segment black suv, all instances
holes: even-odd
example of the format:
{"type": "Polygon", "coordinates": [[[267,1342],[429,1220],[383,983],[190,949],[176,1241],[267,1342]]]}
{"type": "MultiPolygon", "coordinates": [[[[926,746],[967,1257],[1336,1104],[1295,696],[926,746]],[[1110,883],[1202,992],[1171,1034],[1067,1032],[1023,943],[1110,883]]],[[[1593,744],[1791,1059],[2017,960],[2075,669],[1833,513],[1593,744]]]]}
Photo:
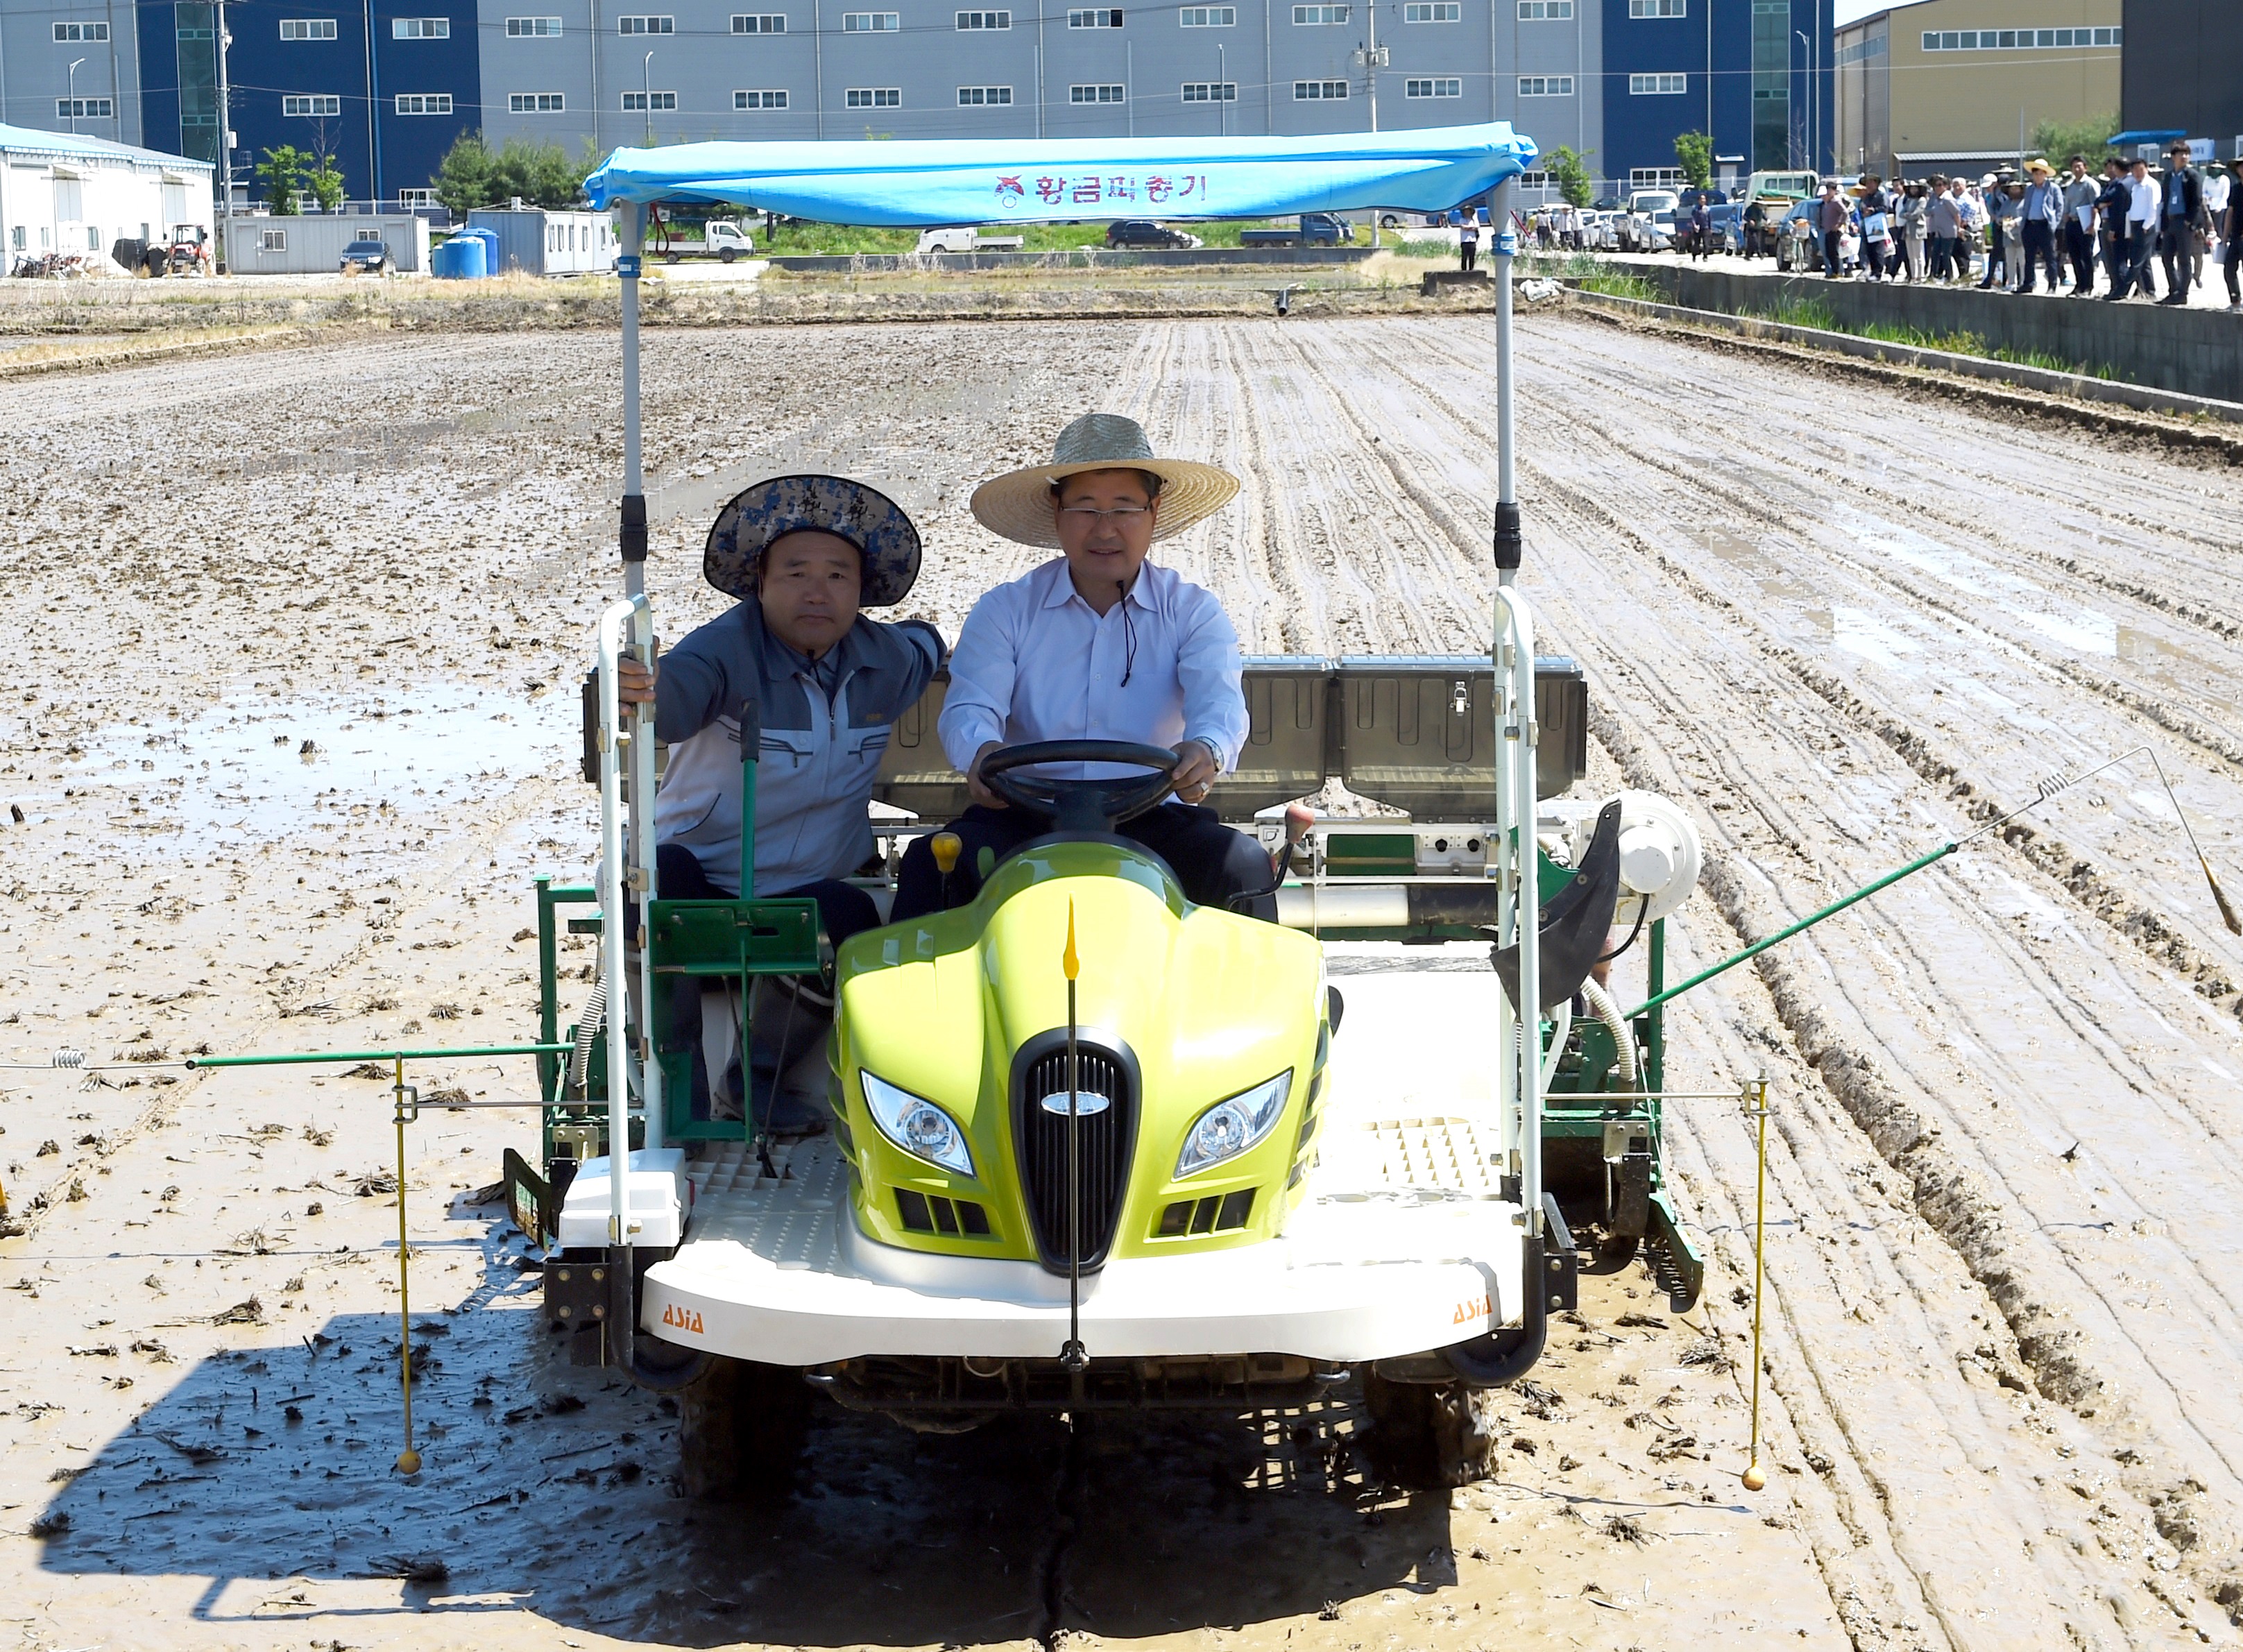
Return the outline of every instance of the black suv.
{"type": "Polygon", "coordinates": [[[386,243],[377,238],[360,238],[350,242],[343,250],[340,262],[340,272],[347,274],[360,272],[383,273],[390,263],[390,253],[386,243]]]}
{"type": "Polygon", "coordinates": [[[1106,246],[1109,248],[1135,247],[1162,249],[1189,249],[1200,244],[1196,237],[1149,220],[1118,220],[1110,224],[1106,233],[1106,246]]]}

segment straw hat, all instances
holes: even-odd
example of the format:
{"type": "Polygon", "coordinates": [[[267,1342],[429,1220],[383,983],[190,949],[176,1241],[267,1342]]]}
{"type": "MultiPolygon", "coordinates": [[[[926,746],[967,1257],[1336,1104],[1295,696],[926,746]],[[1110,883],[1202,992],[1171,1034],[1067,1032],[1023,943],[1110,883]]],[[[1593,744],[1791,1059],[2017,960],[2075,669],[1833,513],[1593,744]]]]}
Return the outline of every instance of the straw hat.
{"type": "Polygon", "coordinates": [[[2033,158],[2027,163],[2027,172],[2042,174],[2051,174],[2052,171],[2050,164],[2044,158],[2033,158]]]}
{"type": "Polygon", "coordinates": [[[922,550],[919,533],[903,509],[875,489],[851,479],[823,475],[795,475],[762,481],[740,492],[722,509],[704,543],[704,577],[714,588],[736,597],[748,597],[758,591],[764,555],[771,543],[790,532],[813,530],[832,534],[858,547],[864,558],[860,606],[879,607],[899,603],[915,581],[922,550]]]}
{"type": "Polygon", "coordinates": [[[994,532],[1015,542],[1044,548],[1060,547],[1052,494],[1054,485],[1069,476],[1094,470],[1124,469],[1148,471],[1162,479],[1154,540],[1172,536],[1220,509],[1236,496],[1241,484],[1230,473],[1198,462],[1157,457],[1142,425],[1122,415],[1094,412],[1074,420],[1056,437],[1050,462],[1005,473],[980,485],[970,500],[973,516],[994,532]]]}

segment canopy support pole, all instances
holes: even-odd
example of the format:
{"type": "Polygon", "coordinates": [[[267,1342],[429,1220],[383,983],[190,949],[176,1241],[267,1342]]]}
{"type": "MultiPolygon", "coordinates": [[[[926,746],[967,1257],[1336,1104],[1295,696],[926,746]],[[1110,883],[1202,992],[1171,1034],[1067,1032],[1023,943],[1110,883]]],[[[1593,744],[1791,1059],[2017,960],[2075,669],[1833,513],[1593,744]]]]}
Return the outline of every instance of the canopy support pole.
{"type": "Polygon", "coordinates": [[[1492,193],[1492,224],[1497,319],[1497,378],[1498,488],[1492,552],[1500,585],[1514,585],[1523,558],[1523,534],[1515,481],[1513,411],[1513,267],[1518,245],[1512,213],[1514,181],[1506,178],[1492,193]]]}
{"type": "Polygon", "coordinates": [[[634,201],[623,206],[623,250],[616,263],[622,280],[622,354],[624,451],[624,471],[619,536],[626,597],[638,597],[644,591],[644,564],[648,551],[648,532],[642,467],[640,348],[640,282],[646,207],[634,201]]]}

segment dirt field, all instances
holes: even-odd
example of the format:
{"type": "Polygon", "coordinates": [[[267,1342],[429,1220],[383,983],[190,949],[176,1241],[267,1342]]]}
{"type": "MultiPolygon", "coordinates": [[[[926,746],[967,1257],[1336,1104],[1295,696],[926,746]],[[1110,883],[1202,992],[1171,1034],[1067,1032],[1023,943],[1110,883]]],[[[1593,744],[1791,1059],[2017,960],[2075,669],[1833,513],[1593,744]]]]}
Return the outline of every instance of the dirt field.
{"type": "MultiPolygon", "coordinates": [[[[1592,1279],[1532,1386],[1507,1397],[1502,1474],[1448,1498],[1385,1493],[1348,1450],[1353,1411],[925,1438],[839,1415],[822,1419],[790,1506],[758,1514],[697,1510],[673,1494],[670,1408],[562,1361],[499,1212],[467,1202],[533,1129],[526,1112],[426,1112],[408,1136],[421,1475],[392,1473],[398,1443],[395,1153],[383,1086],[330,1069],[179,1075],[184,1053],[502,1040],[534,1031],[531,875],[585,876],[595,810],[573,767],[576,679],[613,574],[616,345],[594,331],[390,340],[44,377],[17,386],[0,491],[17,665],[1,760],[0,1060],[0,1171],[20,1234],[0,1243],[0,1646],[218,1648],[1128,1644],[1284,1649],[1761,1646],[2011,1649],[2234,1646],[2243,1597],[2243,1171],[2237,1163],[2242,961],[2145,759],[1684,1000],[1669,1028],[1678,1089],[1771,1075],[1768,1489],[1742,1492],[1753,1139],[1733,1106],[1699,1105],[1672,1131],[1682,1199],[1715,1253],[1704,1309],[1676,1321],[1641,1272],[1592,1279]],[[147,1062],[94,1088],[46,1066],[63,1049],[147,1062]]],[[[1593,786],[1639,784],[1687,804],[1712,861],[1674,935],[1678,968],[1711,961],[2032,795],[2044,777],[2152,743],[2210,858],[2243,894],[2243,474],[2151,448],[1546,314],[1521,320],[1521,482],[1544,644],[1584,660],[1596,706],[1593,786]]],[[[698,581],[698,540],[718,499],[759,475],[827,466],[880,480],[915,510],[932,550],[913,608],[953,632],[974,594],[1035,559],[971,523],[973,482],[1037,455],[1074,412],[1111,408],[1246,476],[1241,502],[1164,554],[1222,593],[1255,651],[1472,651],[1486,638],[1492,325],[1456,318],[657,330],[648,352],[653,592],[673,637],[721,604],[698,581]]],[[[1351,1062],[1474,1035],[1494,989],[1481,957],[1368,948],[1344,955],[1351,1062]]],[[[522,1062],[480,1062],[414,1075],[485,1102],[531,1095],[522,1062]]]]}

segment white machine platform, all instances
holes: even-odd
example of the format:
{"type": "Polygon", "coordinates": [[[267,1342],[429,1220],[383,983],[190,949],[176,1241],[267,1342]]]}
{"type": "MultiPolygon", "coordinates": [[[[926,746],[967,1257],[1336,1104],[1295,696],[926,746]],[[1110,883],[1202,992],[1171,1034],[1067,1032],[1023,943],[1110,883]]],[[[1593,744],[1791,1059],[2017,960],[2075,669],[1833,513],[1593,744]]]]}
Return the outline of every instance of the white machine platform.
{"type": "MultiPolygon", "coordinates": [[[[1447,1105],[1430,1109],[1385,1056],[1342,1063],[1338,1042],[1321,1162],[1281,1238],[1229,1251],[1115,1260],[1082,1283],[1081,1338],[1095,1358],[1279,1353],[1341,1363],[1402,1356],[1456,1344],[1518,1318],[1525,1226],[1519,1205],[1499,1197],[1500,1132],[1485,1073],[1452,1068],[1432,1089],[1447,1105]]],[[[775,1151],[780,1180],[761,1176],[754,1155],[737,1143],[689,1167],[697,1194],[684,1245],[646,1274],[640,1306],[643,1331],[681,1345],[776,1365],[805,1366],[877,1355],[1055,1359],[1068,1332],[1068,1282],[1033,1262],[973,1259],[906,1251],[864,1238],[847,1209],[847,1167],[828,1138],[775,1151]]],[[[1425,1014],[1422,976],[1395,997],[1425,1014]]]]}

